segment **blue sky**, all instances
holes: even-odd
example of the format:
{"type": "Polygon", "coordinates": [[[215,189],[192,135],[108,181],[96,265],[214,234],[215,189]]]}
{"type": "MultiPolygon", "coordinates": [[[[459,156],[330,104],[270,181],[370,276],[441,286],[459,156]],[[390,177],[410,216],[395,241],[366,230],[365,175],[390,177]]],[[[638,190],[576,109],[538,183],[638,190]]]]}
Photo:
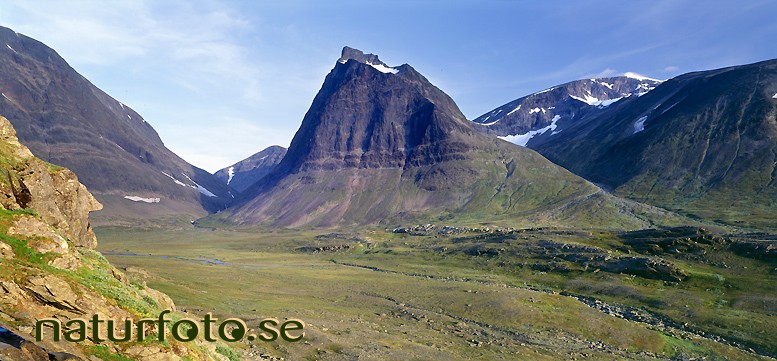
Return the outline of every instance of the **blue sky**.
{"type": "Polygon", "coordinates": [[[515,98],[571,80],[620,74],[631,71],[662,79],[688,72],[777,58],[777,0],[706,1],[692,0],[511,1],[507,0],[454,1],[226,1],[170,0],[92,1],[0,0],[0,24],[42,41],[60,53],[76,70],[109,94],[138,111],[159,133],[166,145],[189,162],[213,172],[274,144],[287,146],[344,44],[376,54],[390,66],[409,63],[452,97],[470,120],[515,98]]]}

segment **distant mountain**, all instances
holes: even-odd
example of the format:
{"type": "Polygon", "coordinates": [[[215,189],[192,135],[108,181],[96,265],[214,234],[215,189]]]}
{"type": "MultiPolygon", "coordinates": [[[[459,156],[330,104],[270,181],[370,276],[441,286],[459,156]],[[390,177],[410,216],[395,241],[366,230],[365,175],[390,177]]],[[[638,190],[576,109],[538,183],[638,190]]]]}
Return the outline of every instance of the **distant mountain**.
{"type": "Polygon", "coordinates": [[[641,97],[629,97],[610,106],[605,110],[584,117],[563,131],[532,146],[553,161],[590,180],[614,190],[616,194],[694,215],[736,224],[775,227],[774,220],[777,215],[777,59],[753,64],[687,74],[668,80],[641,97]]]}
{"type": "Polygon", "coordinates": [[[286,154],[287,149],[279,146],[271,146],[245,159],[230,166],[217,171],[214,175],[239,192],[242,192],[271,172],[286,154]]]}
{"type": "Polygon", "coordinates": [[[481,131],[501,137],[516,144],[524,146],[533,138],[543,134],[547,136],[560,133],[568,126],[584,116],[601,110],[622,99],[633,96],[640,96],[656,87],[661,81],[633,73],[627,73],[623,76],[595,79],[586,79],[569,82],[512,101],[484,114],[473,120],[481,131]]]}
{"type": "Polygon", "coordinates": [[[222,209],[231,201],[230,188],[209,173],[191,165],[166,148],[153,128],[135,111],[107,95],[74,70],[52,49],[37,41],[6,28],[0,29],[0,68],[0,113],[8,118],[17,130],[19,138],[34,154],[47,161],[71,169],[105,206],[104,210],[96,213],[93,218],[102,221],[165,217],[192,218],[222,209]]]}
{"type": "Polygon", "coordinates": [[[513,224],[573,224],[591,226],[643,227],[650,224],[650,217],[658,215],[650,208],[611,197],[592,184],[553,164],[532,150],[517,146],[476,131],[450,98],[409,65],[390,67],[374,55],[345,47],[333,70],[328,74],[290,145],[287,154],[265,180],[244,191],[240,203],[215,217],[246,225],[260,224],[289,227],[343,226],[439,219],[472,222],[508,220],[513,224]]]}

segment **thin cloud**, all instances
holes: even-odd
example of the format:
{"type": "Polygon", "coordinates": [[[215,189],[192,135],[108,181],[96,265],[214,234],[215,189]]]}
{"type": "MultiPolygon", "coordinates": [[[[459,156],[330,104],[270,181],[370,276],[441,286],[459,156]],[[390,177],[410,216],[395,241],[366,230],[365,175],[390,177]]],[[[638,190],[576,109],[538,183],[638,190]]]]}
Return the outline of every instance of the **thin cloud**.
{"type": "Polygon", "coordinates": [[[193,9],[185,2],[168,1],[163,3],[151,1],[112,2],[108,7],[103,2],[20,1],[12,3],[14,15],[2,20],[17,30],[43,41],[57,50],[73,65],[122,66],[126,68],[142,68],[147,71],[152,68],[165,69],[166,76],[202,91],[228,80],[232,88],[243,94],[262,94],[258,88],[259,67],[250,57],[243,45],[233,40],[235,35],[249,28],[251,23],[223,6],[204,12],[199,9],[193,9]]]}
{"type": "Polygon", "coordinates": [[[595,78],[601,78],[612,77],[618,75],[618,73],[615,69],[608,68],[592,76],[595,78]]]}

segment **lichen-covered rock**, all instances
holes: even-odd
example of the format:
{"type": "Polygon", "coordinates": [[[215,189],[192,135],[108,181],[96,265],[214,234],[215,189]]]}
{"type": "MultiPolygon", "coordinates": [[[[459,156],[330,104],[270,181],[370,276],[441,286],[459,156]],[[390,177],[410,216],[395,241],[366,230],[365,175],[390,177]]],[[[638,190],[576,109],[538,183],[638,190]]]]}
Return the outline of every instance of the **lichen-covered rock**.
{"type": "Polygon", "coordinates": [[[29,149],[25,146],[20,143],[17,137],[16,131],[8,120],[4,117],[0,116],[0,141],[7,143],[12,149],[13,155],[18,158],[23,159],[31,158],[34,156],[29,149]]]}
{"type": "Polygon", "coordinates": [[[75,271],[82,266],[81,260],[72,253],[64,253],[64,254],[48,262],[49,265],[63,270],[75,271]]]}
{"type": "Polygon", "coordinates": [[[101,204],[96,200],[78,180],[75,174],[65,169],[50,172],[48,166],[41,162],[31,162],[30,166],[23,172],[19,174],[25,187],[29,190],[32,197],[28,207],[37,211],[45,221],[59,230],[77,246],[92,249],[96,247],[97,241],[88,219],[89,212],[98,210],[102,208],[101,204]]]}
{"type": "Polygon", "coordinates": [[[61,309],[80,313],[84,313],[77,305],[78,296],[74,293],[69,284],[61,279],[52,275],[47,275],[30,278],[28,282],[24,287],[29,293],[33,297],[45,304],[61,309]]]}
{"type": "Polygon", "coordinates": [[[91,195],[83,184],[79,183],[75,174],[66,169],[53,167],[34,157],[30,151],[17,140],[15,130],[5,117],[0,116],[0,140],[3,144],[4,155],[17,163],[14,169],[3,169],[0,176],[4,178],[2,184],[0,203],[5,209],[31,208],[37,212],[45,222],[52,226],[76,246],[92,249],[96,246],[96,238],[88,220],[88,213],[101,209],[102,205],[91,195]]]}
{"type": "Polygon", "coordinates": [[[43,253],[53,252],[58,253],[63,253],[67,251],[69,247],[66,240],[55,232],[50,226],[38,218],[31,216],[22,216],[15,220],[14,224],[8,229],[7,234],[12,235],[17,235],[26,237],[31,240],[27,243],[38,252],[43,253]]]}
{"type": "Polygon", "coordinates": [[[0,241],[0,258],[13,258],[15,254],[13,251],[12,247],[5,243],[0,241]]]}

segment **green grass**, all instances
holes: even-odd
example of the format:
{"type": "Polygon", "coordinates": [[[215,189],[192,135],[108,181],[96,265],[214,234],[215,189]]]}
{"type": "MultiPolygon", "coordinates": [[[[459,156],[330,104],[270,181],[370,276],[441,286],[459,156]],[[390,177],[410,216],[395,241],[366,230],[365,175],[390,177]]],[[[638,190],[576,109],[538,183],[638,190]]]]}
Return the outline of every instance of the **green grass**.
{"type": "Polygon", "coordinates": [[[82,250],[84,266],[80,268],[73,274],[75,281],[82,284],[88,288],[93,290],[110,300],[114,300],[117,304],[141,317],[146,317],[153,316],[153,313],[158,307],[157,303],[146,294],[139,292],[144,288],[131,285],[125,285],[111,274],[112,267],[104,257],[95,251],[86,250],[82,250]]]}
{"type": "Polygon", "coordinates": [[[85,354],[92,356],[96,356],[104,361],[133,361],[133,359],[119,354],[114,353],[109,350],[107,346],[101,345],[93,345],[85,348],[85,354]]]}
{"type": "Polygon", "coordinates": [[[700,258],[694,255],[661,255],[690,273],[689,280],[677,283],[584,269],[579,263],[564,261],[573,269],[567,272],[539,271],[532,267],[549,262],[530,248],[543,240],[594,247],[612,255],[634,254],[634,250],[625,248],[617,233],[605,230],[539,230],[495,238],[481,234],[415,236],[389,233],[379,229],[341,230],[339,235],[317,238],[320,232],[221,230],[138,231],[114,228],[97,230],[102,250],[146,254],[150,256],[107,256],[113,263],[148,270],[148,284],[171,295],[179,306],[197,314],[211,311],[221,317],[241,317],[250,323],[264,317],[299,318],[307,322],[305,344],[256,344],[263,352],[292,359],[336,359],[339,354],[388,359],[508,359],[503,352],[510,349],[512,358],[541,359],[566,358],[571,350],[585,348],[584,341],[601,341],[625,354],[588,350],[602,359],[620,359],[644,351],[671,357],[677,354],[739,360],[753,359],[751,354],[707,340],[682,340],[636,323],[608,316],[569,297],[537,291],[566,292],[593,297],[607,302],[645,309],[672,320],[767,351],[774,346],[768,335],[776,329],[774,313],[763,307],[774,297],[776,281],[769,265],[760,261],[743,258],[724,250],[700,258]],[[493,256],[467,254],[472,246],[504,250],[493,256]],[[325,246],[352,245],[338,252],[300,252],[325,246]],[[200,262],[201,257],[217,258],[227,264],[215,265],[200,262]],[[729,269],[706,264],[725,260],[729,269]],[[472,338],[484,343],[473,347],[472,338]],[[187,259],[161,258],[170,255],[187,259]],[[347,264],[370,267],[379,271],[347,264]]]}
{"type": "Polygon", "coordinates": [[[239,361],[243,360],[242,356],[237,352],[232,349],[219,345],[217,346],[216,347],[216,352],[226,357],[231,361],[239,361]]]}

